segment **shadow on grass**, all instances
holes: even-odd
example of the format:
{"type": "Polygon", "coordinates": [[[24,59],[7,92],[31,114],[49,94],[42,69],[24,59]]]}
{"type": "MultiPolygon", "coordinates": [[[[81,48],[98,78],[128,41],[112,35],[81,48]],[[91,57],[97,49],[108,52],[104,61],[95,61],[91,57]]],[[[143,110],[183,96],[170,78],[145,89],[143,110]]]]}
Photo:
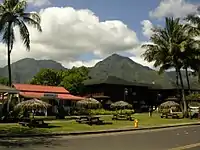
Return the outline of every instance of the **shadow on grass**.
{"type": "MultiPolygon", "coordinates": [[[[100,123],[94,125],[112,125],[114,123],[110,122],[104,122],[100,123]]],[[[89,124],[89,125],[93,125],[93,124],[89,124]]]]}
{"type": "Polygon", "coordinates": [[[54,139],[56,138],[52,136],[47,136],[49,137],[43,137],[21,138],[1,138],[0,141],[0,146],[5,147],[11,148],[14,147],[14,148],[19,147],[26,147],[31,146],[35,147],[37,146],[41,146],[41,145],[45,147],[57,146],[60,145],[58,141],[58,138],[54,139]]]}
{"type": "Polygon", "coordinates": [[[112,125],[114,123],[112,122],[105,122],[101,125],[112,125]]]}
{"type": "MultiPolygon", "coordinates": [[[[42,128],[48,128],[46,129],[55,128],[60,128],[62,126],[49,125],[45,127],[36,127],[41,129],[42,128]]],[[[27,126],[27,128],[28,128],[28,127],[27,126]]]]}

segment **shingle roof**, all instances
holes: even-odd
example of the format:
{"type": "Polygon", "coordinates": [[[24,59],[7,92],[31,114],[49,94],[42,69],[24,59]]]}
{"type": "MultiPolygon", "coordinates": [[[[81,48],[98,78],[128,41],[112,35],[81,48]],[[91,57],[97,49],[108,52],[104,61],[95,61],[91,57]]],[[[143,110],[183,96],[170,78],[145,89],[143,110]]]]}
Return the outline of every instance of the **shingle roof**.
{"type": "MultiPolygon", "coordinates": [[[[28,98],[36,98],[41,99],[39,98],[44,98],[44,93],[42,92],[20,92],[20,96],[21,95],[28,98]]],[[[66,100],[81,100],[85,98],[77,96],[76,96],[66,93],[68,94],[57,94],[57,98],[59,99],[66,100]]]]}
{"type": "Polygon", "coordinates": [[[13,84],[13,85],[17,90],[25,92],[38,92],[53,93],[63,93],[65,94],[70,92],[63,87],[50,86],[40,85],[23,84],[13,84]]]}
{"type": "Polygon", "coordinates": [[[19,93],[19,91],[14,88],[0,84],[0,92],[5,92],[8,93],[6,92],[11,93],[19,93]]]}
{"type": "Polygon", "coordinates": [[[128,81],[114,76],[108,76],[107,78],[103,79],[92,79],[84,81],[84,85],[88,85],[103,84],[112,84],[119,85],[134,86],[141,86],[145,87],[154,86],[153,84],[139,83],[135,81],[131,82],[132,81],[128,81]]]}

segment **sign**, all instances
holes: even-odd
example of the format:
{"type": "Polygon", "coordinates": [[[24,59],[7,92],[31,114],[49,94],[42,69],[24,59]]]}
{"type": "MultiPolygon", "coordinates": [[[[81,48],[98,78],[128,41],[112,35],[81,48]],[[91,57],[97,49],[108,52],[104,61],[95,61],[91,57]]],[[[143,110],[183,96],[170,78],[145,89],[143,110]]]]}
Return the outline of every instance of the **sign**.
{"type": "Polygon", "coordinates": [[[54,99],[58,97],[59,96],[55,93],[44,93],[44,98],[54,99]]]}

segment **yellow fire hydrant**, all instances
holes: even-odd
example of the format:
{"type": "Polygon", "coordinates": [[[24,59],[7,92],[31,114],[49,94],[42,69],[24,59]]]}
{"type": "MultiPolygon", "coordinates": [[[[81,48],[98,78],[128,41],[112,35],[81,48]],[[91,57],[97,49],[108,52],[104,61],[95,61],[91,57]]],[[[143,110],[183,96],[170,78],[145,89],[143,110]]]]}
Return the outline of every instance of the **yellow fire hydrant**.
{"type": "Polygon", "coordinates": [[[134,122],[134,127],[137,128],[138,128],[138,125],[139,123],[137,119],[135,119],[134,122]]]}

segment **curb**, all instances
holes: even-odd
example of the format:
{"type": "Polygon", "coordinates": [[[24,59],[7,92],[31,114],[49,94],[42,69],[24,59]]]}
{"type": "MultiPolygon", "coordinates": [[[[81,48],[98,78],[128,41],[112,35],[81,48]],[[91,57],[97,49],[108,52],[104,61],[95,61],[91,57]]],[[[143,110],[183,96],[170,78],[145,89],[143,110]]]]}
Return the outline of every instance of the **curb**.
{"type": "Polygon", "coordinates": [[[134,128],[118,129],[101,130],[95,131],[88,131],[76,132],[60,133],[52,133],[38,134],[22,135],[17,134],[15,135],[0,135],[0,138],[17,138],[34,137],[45,137],[62,136],[67,136],[74,135],[72,136],[85,135],[100,134],[107,133],[111,133],[128,132],[132,131],[147,130],[152,130],[161,129],[177,127],[183,127],[192,126],[196,126],[200,125],[200,122],[195,122],[197,123],[178,124],[166,125],[160,126],[144,127],[138,128],[134,128]]]}

